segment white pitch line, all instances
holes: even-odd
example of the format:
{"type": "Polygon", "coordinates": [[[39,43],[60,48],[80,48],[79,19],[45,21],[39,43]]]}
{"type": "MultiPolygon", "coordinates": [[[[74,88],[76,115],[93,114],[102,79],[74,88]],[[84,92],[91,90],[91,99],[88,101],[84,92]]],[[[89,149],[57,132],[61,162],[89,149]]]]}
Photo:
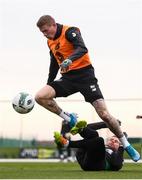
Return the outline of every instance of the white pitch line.
{"type": "Polygon", "coordinates": [[[54,162],[60,162],[60,159],[0,159],[0,163],[3,162],[18,162],[16,163],[24,162],[28,162],[41,163],[54,162]]]}
{"type": "Polygon", "coordinates": [[[124,159],[124,163],[142,163],[142,160],[141,159],[137,162],[132,161],[134,160],[128,159],[124,159]]]}

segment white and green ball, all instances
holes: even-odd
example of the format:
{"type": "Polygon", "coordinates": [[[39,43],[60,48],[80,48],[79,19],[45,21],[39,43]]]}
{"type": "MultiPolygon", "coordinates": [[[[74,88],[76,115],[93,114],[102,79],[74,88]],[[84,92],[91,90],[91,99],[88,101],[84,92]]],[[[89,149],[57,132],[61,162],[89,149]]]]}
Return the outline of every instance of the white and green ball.
{"type": "Polygon", "coordinates": [[[33,108],[35,104],[35,101],[33,97],[29,93],[23,92],[18,93],[15,97],[14,97],[12,101],[12,105],[15,111],[21,114],[25,114],[30,112],[33,108]]]}

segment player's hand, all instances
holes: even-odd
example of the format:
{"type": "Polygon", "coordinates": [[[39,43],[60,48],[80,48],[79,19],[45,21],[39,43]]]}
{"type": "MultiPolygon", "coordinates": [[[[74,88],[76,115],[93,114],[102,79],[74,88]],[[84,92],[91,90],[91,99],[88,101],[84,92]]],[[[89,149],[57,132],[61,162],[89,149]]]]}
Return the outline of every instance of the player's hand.
{"type": "Polygon", "coordinates": [[[63,71],[67,70],[72,63],[73,62],[69,59],[65,59],[60,65],[60,67],[63,71]]]}

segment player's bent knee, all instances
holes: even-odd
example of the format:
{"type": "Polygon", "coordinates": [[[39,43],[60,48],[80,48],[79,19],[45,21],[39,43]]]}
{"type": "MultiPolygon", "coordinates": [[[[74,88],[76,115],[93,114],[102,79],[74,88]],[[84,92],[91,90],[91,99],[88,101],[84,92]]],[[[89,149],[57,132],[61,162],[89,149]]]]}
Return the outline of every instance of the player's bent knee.
{"type": "Polygon", "coordinates": [[[53,99],[55,96],[55,90],[50,86],[47,85],[44,87],[38,92],[37,93],[35,96],[35,101],[39,104],[43,104],[43,100],[44,102],[46,99],[46,103],[47,101],[53,99]]]}
{"type": "Polygon", "coordinates": [[[41,104],[42,97],[38,92],[35,96],[35,101],[39,104],[41,104]]]}

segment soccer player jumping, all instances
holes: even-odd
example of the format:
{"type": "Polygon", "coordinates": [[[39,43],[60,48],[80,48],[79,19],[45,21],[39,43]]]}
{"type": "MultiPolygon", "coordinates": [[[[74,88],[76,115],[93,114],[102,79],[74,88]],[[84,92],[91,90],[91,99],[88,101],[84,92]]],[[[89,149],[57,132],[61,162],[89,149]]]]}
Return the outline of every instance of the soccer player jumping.
{"type": "Polygon", "coordinates": [[[75,114],[71,113],[67,113],[62,110],[55,101],[54,98],[59,97],[66,97],[75,93],[80,92],[84,97],[86,102],[88,102],[92,104],[100,118],[106,123],[109,128],[119,139],[123,145],[124,149],[126,150],[129,155],[134,161],[138,161],[140,158],[139,154],[130,144],[123,133],[116,118],[113,117],[109,112],[107,108],[101,91],[99,87],[97,78],[95,76],[94,69],[91,63],[87,48],[86,47],[82,38],[79,28],[59,24],[55,22],[54,18],[49,15],[45,15],[40,17],[37,23],[39,29],[47,39],[47,43],[50,50],[50,63],[48,80],[46,85],[36,94],[35,98],[36,102],[48,110],[60,116],[65,120],[69,122],[70,126],[72,127],[77,123],[77,118],[75,114]],[[62,75],[60,79],[56,80],[55,79],[59,69],[61,74],[62,75]]]}

